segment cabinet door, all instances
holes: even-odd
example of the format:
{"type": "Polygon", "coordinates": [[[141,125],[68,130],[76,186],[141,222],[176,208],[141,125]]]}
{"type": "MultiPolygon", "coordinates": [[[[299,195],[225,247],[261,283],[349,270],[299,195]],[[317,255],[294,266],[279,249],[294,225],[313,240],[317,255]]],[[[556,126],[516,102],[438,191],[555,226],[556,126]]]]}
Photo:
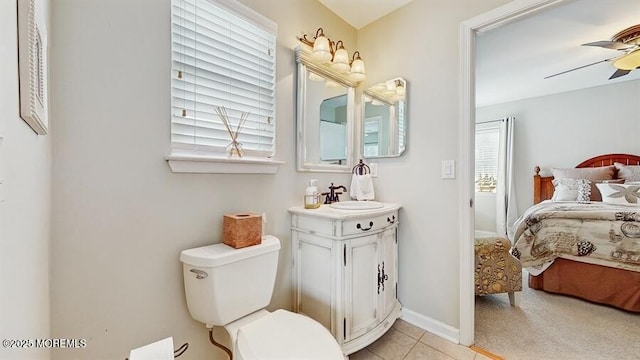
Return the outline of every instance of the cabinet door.
{"type": "Polygon", "coordinates": [[[297,291],[297,311],[308,316],[322,324],[335,335],[336,331],[335,325],[332,321],[335,310],[334,300],[336,296],[336,281],[337,275],[334,269],[335,247],[333,241],[302,233],[296,233],[297,251],[295,268],[297,280],[297,285],[295,291],[297,291]]]}
{"type": "Polygon", "coordinates": [[[397,293],[397,236],[397,228],[394,227],[385,231],[381,234],[381,275],[382,284],[381,287],[381,319],[385,318],[393,309],[396,303],[397,293]]]}
{"type": "Polygon", "coordinates": [[[378,282],[377,272],[379,263],[378,235],[370,235],[347,241],[344,246],[345,274],[345,328],[345,340],[349,341],[363,335],[378,324],[377,312],[379,295],[377,286],[378,282]]]}

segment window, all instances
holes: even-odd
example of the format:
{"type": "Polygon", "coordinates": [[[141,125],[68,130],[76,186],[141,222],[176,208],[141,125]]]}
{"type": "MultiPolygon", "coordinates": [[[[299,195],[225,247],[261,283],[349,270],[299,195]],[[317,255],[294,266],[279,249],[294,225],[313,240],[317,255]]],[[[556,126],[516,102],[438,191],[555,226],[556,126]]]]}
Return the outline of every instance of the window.
{"type": "Polygon", "coordinates": [[[239,162],[257,162],[271,159],[275,152],[275,53],[277,25],[261,15],[232,0],[172,0],[172,33],[171,132],[172,156],[166,157],[170,162],[182,155],[224,158],[227,163],[231,160],[239,162]],[[244,152],[242,159],[236,155],[230,158],[228,148],[232,140],[228,130],[216,111],[220,105],[225,108],[232,131],[236,131],[243,117],[247,116],[237,138],[244,152]]]}
{"type": "Polygon", "coordinates": [[[494,124],[489,126],[478,124],[476,128],[475,145],[475,185],[476,192],[495,192],[497,178],[499,142],[500,138],[500,128],[494,124]]]}

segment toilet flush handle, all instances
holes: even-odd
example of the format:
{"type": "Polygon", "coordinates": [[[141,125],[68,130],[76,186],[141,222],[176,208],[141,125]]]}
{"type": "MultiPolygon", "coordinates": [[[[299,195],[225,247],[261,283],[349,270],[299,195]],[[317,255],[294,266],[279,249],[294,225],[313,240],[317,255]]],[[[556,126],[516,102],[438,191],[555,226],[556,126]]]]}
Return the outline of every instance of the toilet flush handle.
{"type": "Polygon", "coordinates": [[[203,279],[207,277],[209,275],[204,271],[196,269],[191,269],[190,272],[192,272],[196,274],[196,279],[203,279]]]}

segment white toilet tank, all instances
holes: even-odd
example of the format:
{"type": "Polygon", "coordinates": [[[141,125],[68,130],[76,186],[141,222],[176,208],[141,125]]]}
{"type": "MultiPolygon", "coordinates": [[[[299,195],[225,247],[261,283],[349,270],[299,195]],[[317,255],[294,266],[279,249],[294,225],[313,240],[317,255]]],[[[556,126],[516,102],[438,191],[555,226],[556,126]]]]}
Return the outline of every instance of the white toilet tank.
{"type": "Polygon", "coordinates": [[[192,318],[205,324],[209,327],[216,326],[223,326],[256,311],[264,308],[270,303],[276,278],[280,245],[279,239],[270,235],[266,235],[260,244],[239,249],[235,249],[222,243],[182,251],[180,257],[182,263],[187,306],[192,318]]]}

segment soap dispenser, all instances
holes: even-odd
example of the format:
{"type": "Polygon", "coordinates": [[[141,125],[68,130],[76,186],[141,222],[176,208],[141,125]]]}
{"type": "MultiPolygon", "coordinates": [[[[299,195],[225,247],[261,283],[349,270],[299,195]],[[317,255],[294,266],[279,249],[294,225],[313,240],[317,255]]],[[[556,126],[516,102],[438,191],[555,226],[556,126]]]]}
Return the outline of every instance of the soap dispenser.
{"type": "Polygon", "coordinates": [[[304,198],[304,207],[307,209],[315,209],[319,208],[321,204],[320,201],[320,197],[317,186],[316,187],[317,181],[316,179],[309,180],[309,186],[306,188],[304,198]]]}

